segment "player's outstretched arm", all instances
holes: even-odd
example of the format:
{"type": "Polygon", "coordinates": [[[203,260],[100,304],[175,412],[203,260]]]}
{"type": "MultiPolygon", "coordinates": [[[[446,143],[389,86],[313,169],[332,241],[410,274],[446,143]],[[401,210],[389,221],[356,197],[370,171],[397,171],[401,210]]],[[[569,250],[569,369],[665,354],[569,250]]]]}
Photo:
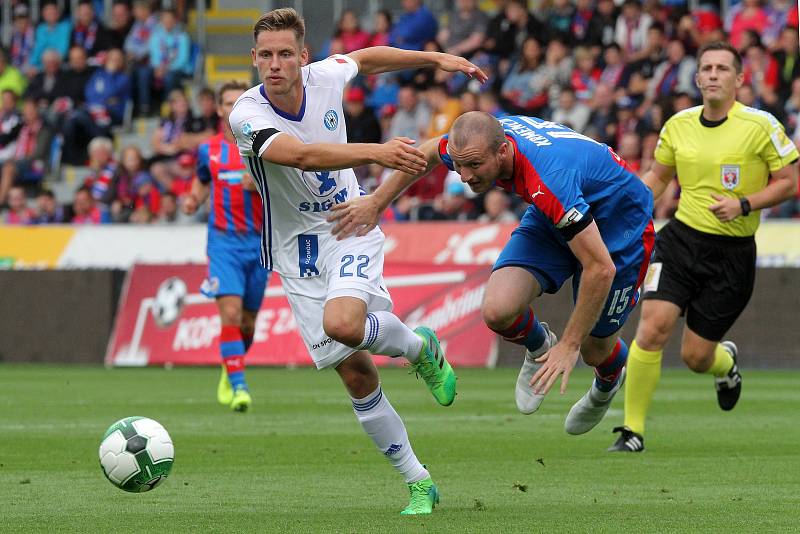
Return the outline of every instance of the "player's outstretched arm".
{"type": "Polygon", "coordinates": [[[537,394],[546,394],[555,382],[559,375],[563,374],[560,390],[562,394],[566,391],[570,374],[578,358],[581,344],[590,333],[600,316],[616,273],[616,268],[603,241],[596,223],[593,221],[567,242],[571,250],[582,265],[582,274],[576,303],[563,334],[556,345],[536,361],[544,362],[542,366],[532,378],[531,385],[537,394]]]}
{"type": "Polygon", "coordinates": [[[405,50],[386,46],[377,46],[358,50],[347,55],[358,64],[360,74],[368,75],[409,69],[426,68],[436,68],[449,72],[460,72],[483,83],[488,79],[487,75],[475,65],[461,57],[445,53],[435,52],[405,50]]]}
{"type": "Polygon", "coordinates": [[[653,194],[654,200],[658,199],[664,192],[668,185],[675,175],[675,167],[667,166],[662,164],[657,161],[653,161],[652,165],[642,178],[644,182],[651,190],[653,194]]]}
{"type": "Polygon", "coordinates": [[[296,168],[306,171],[339,170],[373,163],[410,173],[419,173],[425,169],[425,160],[421,152],[413,146],[414,141],[404,137],[399,137],[382,144],[370,143],[337,144],[333,143],[304,143],[294,136],[285,133],[277,136],[263,152],[262,159],[277,164],[296,168]]]}
{"type": "Polygon", "coordinates": [[[209,186],[202,183],[196,176],[193,180],[189,194],[184,198],[181,207],[183,212],[188,215],[193,215],[199,207],[207,198],[209,194],[209,186]]]}
{"type": "Polygon", "coordinates": [[[372,194],[355,198],[333,206],[328,221],[336,223],[331,231],[339,240],[352,235],[363,236],[377,226],[381,215],[385,210],[404,190],[421,177],[425,175],[441,162],[438,153],[438,147],[441,137],[437,137],[424,142],[419,148],[425,157],[426,167],[421,172],[409,173],[402,171],[396,171],[390,174],[372,194]]]}

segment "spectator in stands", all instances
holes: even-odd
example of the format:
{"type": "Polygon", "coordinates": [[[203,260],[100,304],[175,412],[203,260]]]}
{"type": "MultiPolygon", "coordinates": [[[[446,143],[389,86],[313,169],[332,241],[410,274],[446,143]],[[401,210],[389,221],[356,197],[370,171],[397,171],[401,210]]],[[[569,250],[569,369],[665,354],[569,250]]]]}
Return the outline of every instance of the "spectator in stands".
{"type": "Polygon", "coordinates": [[[13,91],[17,97],[21,96],[26,89],[27,82],[22,72],[8,62],[8,56],[6,51],[0,46],[0,92],[7,90],[13,91]]]}
{"type": "Polygon", "coordinates": [[[522,46],[522,52],[519,58],[512,66],[501,87],[502,107],[511,113],[517,114],[522,113],[536,115],[541,115],[549,103],[549,90],[552,80],[547,74],[544,68],[544,53],[540,43],[536,37],[528,36],[522,46]]]}
{"type": "Polygon", "coordinates": [[[742,3],[736,5],[731,8],[726,19],[726,28],[729,33],[729,39],[732,45],[740,50],[742,35],[745,30],[752,30],[760,35],[770,28],[770,19],[766,9],[762,5],[761,0],[742,0],[742,3]]]}
{"type": "Polygon", "coordinates": [[[601,69],[596,65],[596,61],[594,56],[588,48],[580,46],[574,49],[575,68],[573,70],[571,76],[571,86],[580,102],[587,102],[591,100],[602,73],[601,69]]]}
{"type": "Polygon", "coordinates": [[[603,52],[603,60],[604,66],[600,74],[599,82],[607,85],[615,90],[620,85],[625,68],[625,64],[622,57],[621,48],[615,43],[611,43],[603,52]]]}
{"type": "Polygon", "coordinates": [[[124,119],[125,110],[130,101],[131,95],[130,77],[125,70],[123,51],[115,47],[105,55],[103,68],[96,70],[86,84],[84,104],[71,112],[63,126],[64,142],[62,161],[69,164],[78,165],[85,161],[87,155],[84,148],[89,140],[98,137],[111,137],[111,127],[121,125],[124,119]]]}
{"type": "Polygon", "coordinates": [[[383,9],[376,12],[373,24],[373,31],[371,35],[367,47],[377,46],[388,46],[392,27],[392,17],[390,11],[383,9]]]}
{"type": "MultiPolygon", "coordinates": [[[[491,20],[487,28],[487,37],[484,43],[483,50],[492,56],[497,62],[508,61],[521,51],[524,41],[529,37],[536,37],[540,43],[547,43],[547,27],[528,11],[527,0],[508,0],[503,10],[491,20]]],[[[501,65],[501,74],[505,74],[509,65],[501,65]]]]}
{"type": "Polygon", "coordinates": [[[343,53],[347,53],[364,48],[369,45],[370,35],[361,29],[358,17],[354,11],[346,8],[342,13],[337,25],[333,38],[341,43],[343,53]]]}
{"type": "Polygon", "coordinates": [[[426,92],[426,99],[431,111],[430,120],[425,138],[430,138],[446,134],[449,130],[453,122],[461,113],[460,105],[458,101],[448,95],[445,84],[433,84],[426,92]]]}
{"type": "Polygon", "coordinates": [[[143,180],[152,181],[152,176],[146,171],[144,159],[139,148],[133,145],[129,145],[122,150],[120,156],[120,163],[117,167],[104,202],[110,204],[111,218],[113,222],[127,222],[136,205],[136,192],[135,183],[139,183],[143,180]]]}
{"type": "Polygon", "coordinates": [[[156,17],[152,13],[149,0],[136,0],[133,5],[134,23],[125,41],[124,47],[133,76],[133,84],[136,108],[137,113],[146,115],[150,114],[151,90],[150,80],[151,74],[149,59],[150,47],[150,37],[157,23],[156,17]]]}
{"type": "Polygon", "coordinates": [[[113,200],[112,186],[117,168],[113,155],[113,142],[108,137],[96,137],[90,141],[88,146],[89,172],[82,185],[89,189],[92,197],[98,204],[98,208],[102,217],[102,222],[111,222],[111,204],[113,200]]]}
{"type": "Polygon", "coordinates": [[[423,50],[425,43],[436,39],[438,24],[435,18],[428,8],[423,5],[422,0],[402,0],[403,13],[391,30],[389,41],[390,45],[407,50],[423,50]]]}
{"type": "Polygon", "coordinates": [[[629,170],[641,177],[643,173],[642,170],[642,160],[641,141],[639,135],[634,132],[626,132],[621,138],[620,143],[616,149],[617,154],[625,161],[629,170]]]}
{"type": "Polygon", "coordinates": [[[625,0],[622,7],[622,11],[616,22],[615,33],[615,39],[617,43],[621,48],[624,56],[628,62],[639,60],[647,54],[645,50],[646,39],[648,30],[653,21],[650,15],[642,11],[641,3],[637,0],[625,0]]]}
{"type": "MultiPolygon", "coordinates": [[[[150,59],[151,76],[156,87],[161,88],[168,94],[174,89],[181,87],[182,80],[191,75],[192,71],[190,52],[190,43],[188,35],[179,27],[175,12],[169,9],[165,9],[161,11],[159,24],[154,29],[149,41],[150,49],[149,53],[150,59]]],[[[150,103],[148,94],[147,102],[142,104],[143,110],[149,108],[150,103]]],[[[140,97],[146,96],[142,93],[140,97]]]]}
{"type": "Polygon", "coordinates": [[[428,128],[430,116],[430,110],[425,102],[420,101],[417,91],[412,85],[404,85],[399,89],[397,110],[393,116],[387,138],[406,137],[416,140],[418,145],[421,142],[428,128]]]}
{"type": "Polygon", "coordinates": [[[479,108],[479,99],[478,94],[470,91],[466,91],[461,94],[459,98],[459,102],[461,109],[462,114],[472,111],[477,111],[479,108]]]}
{"type": "Polygon", "coordinates": [[[773,113],[780,121],[783,117],[783,110],[778,101],[779,74],[778,69],[778,63],[762,45],[753,45],[747,49],[743,58],[743,67],[744,83],[751,85],[759,104],[755,106],[773,113]]]}
{"type": "Polygon", "coordinates": [[[553,0],[550,8],[546,14],[549,35],[563,40],[567,43],[572,43],[576,40],[572,32],[572,24],[576,10],[571,1],[572,0],[553,0]]]}
{"type": "Polygon", "coordinates": [[[684,44],[678,40],[671,40],[667,46],[666,59],[656,67],[648,88],[647,97],[649,101],[664,98],[678,92],[687,94],[693,97],[697,97],[697,90],[695,82],[695,76],[697,65],[695,58],[686,55],[684,44]]]}
{"type": "Polygon", "coordinates": [[[58,203],[54,194],[50,189],[42,189],[37,196],[36,201],[36,213],[34,221],[35,224],[61,224],[67,222],[67,217],[64,208],[58,203]]]}
{"type": "Polygon", "coordinates": [[[542,68],[542,72],[549,88],[549,101],[550,105],[554,104],[557,100],[559,95],[559,88],[569,86],[572,71],[574,67],[573,59],[570,54],[570,50],[560,38],[552,38],[548,44],[545,54],[545,61],[542,68]]]}
{"type": "Polygon", "coordinates": [[[55,0],[49,0],[44,3],[41,10],[42,20],[36,28],[34,49],[31,55],[29,77],[42,68],[42,61],[45,51],[52,49],[56,50],[61,58],[66,57],[68,52],[72,27],[71,22],[67,20],[61,20],[61,12],[55,0]]]}
{"type": "Polygon", "coordinates": [[[554,108],[551,115],[552,121],[569,127],[579,133],[583,133],[588,123],[591,113],[590,107],[578,100],[573,89],[569,87],[565,87],[560,90],[557,104],[554,108]]]}
{"type": "Polygon", "coordinates": [[[779,83],[778,84],[778,96],[780,101],[786,101],[792,91],[792,86],[794,81],[800,78],[800,53],[798,43],[798,28],[786,26],[782,31],[774,53],[774,57],[777,63],[779,83]]]}
{"type": "Polygon", "coordinates": [[[154,154],[152,158],[150,171],[162,189],[170,191],[174,180],[180,173],[177,163],[177,159],[181,154],[195,149],[197,145],[191,146],[183,133],[198,133],[203,125],[192,115],[187,98],[181,89],[174,89],[169,94],[168,102],[169,108],[169,114],[155,131],[151,139],[151,144],[154,154]]]}
{"type": "Polygon", "coordinates": [[[448,184],[444,192],[436,197],[432,205],[421,205],[418,214],[419,220],[454,220],[461,221],[472,220],[476,218],[474,212],[474,205],[466,196],[466,186],[459,181],[453,181],[448,184]]]}
{"type": "Polygon", "coordinates": [[[378,120],[374,112],[369,108],[365,106],[365,91],[360,87],[356,86],[352,86],[345,92],[344,105],[344,112],[348,142],[359,143],[377,143],[381,142],[382,134],[378,120]]]}
{"type": "Polygon", "coordinates": [[[786,100],[784,106],[784,115],[786,118],[786,130],[789,136],[799,131],[800,131],[800,77],[793,79],[792,88],[789,96],[786,100]]]}
{"type": "MultiPolygon", "coordinates": [[[[17,95],[12,89],[3,89],[0,93],[0,165],[4,164],[7,160],[12,160],[16,147],[16,142],[23,123],[22,118],[17,108],[17,95]]],[[[0,187],[0,204],[3,203],[4,196],[0,187]]]]}
{"type": "Polygon", "coordinates": [[[637,73],[647,80],[651,79],[654,75],[656,69],[666,58],[666,39],[664,27],[659,23],[655,23],[647,30],[645,45],[637,56],[633,59],[628,60],[626,68],[621,81],[622,85],[628,85],[631,77],[637,73]]]}
{"type": "Polygon", "coordinates": [[[39,108],[35,100],[27,99],[23,102],[22,111],[22,126],[17,137],[15,148],[11,158],[3,163],[0,173],[0,203],[1,205],[7,191],[15,184],[20,185],[39,186],[45,177],[48,168],[51,145],[53,135],[51,129],[46,126],[40,116],[39,108]]]}
{"type": "Polygon", "coordinates": [[[488,22],[488,17],[477,7],[477,0],[456,0],[454,9],[449,12],[447,26],[441,29],[437,41],[442,44],[445,52],[464,57],[469,59],[482,46],[485,39],[488,22]]]}
{"type": "Polygon", "coordinates": [[[126,39],[133,26],[134,21],[129,3],[125,1],[118,0],[113,3],[111,11],[109,30],[111,41],[111,48],[115,48],[124,49],[126,39]]]}
{"type": "Polygon", "coordinates": [[[614,99],[614,91],[612,87],[604,83],[600,83],[597,87],[591,104],[592,110],[585,132],[586,135],[600,142],[613,146],[616,132],[616,111],[614,99]]]}
{"type": "Polygon", "coordinates": [[[616,42],[616,31],[617,19],[616,8],[613,0],[598,0],[596,10],[589,24],[588,35],[587,40],[596,55],[607,47],[616,42]]]}
{"type": "Polygon", "coordinates": [[[27,225],[35,223],[36,214],[32,209],[28,207],[25,192],[23,188],[18,186],[13,186],[8,194],[8,208],[5,214],[4,223],[11,225],[27,225]]]}
{"type": "Polygon", "coordinates": [[[56,99],[64,87],[61,66],[62,60],[58,50],[51,49],[44,52],[42,60],[43,69],[32,78],[25,91],[24,97],[35,99],[40,106],[44,109],[48,109],[56,99]]]}
{"type": "Polygon", "coordinates": [[[626,95],[618,99],[616,103],[616,125],[613,143],[608,146],[619,146],[625,133],[637,133],[639,126],[639,120],[635,113],[637,105],[635,100],[626,95]]]}
{"type": "Polygon", "coordinates": [[[170,192],[162,194],[157,218],[153,222],[162,225],[170,225],[178,222],[178,205],[176,195],[170,192]]]}
{"type": "Polygon", "coordinates": [[[76,191],[72,206],[72,214],[71,224],[99,224],[103,222],[101,213],[97,206],[89,188],[85,187],[81,187],[76,191]]]}
{"type": "Polygon", "coordinates": [[[483,196],[483,206],[484,212],[478,217],[477,221],[483,223],[516,223],[520,221],[515,214],[510,210],[510,200],[508,196],[504,191],[497,189],[491,189],[483,196]]]}
{"type": "Polygon", "coordinates": [[[80,0],[75,13],[70,39],[70,47],[78,46],[86,51],[89,65],[94,66],[103,65],[105,53],[113,46],[113,40],[109,31],[96,17],[94,5],[91,0],[80,0]]]}
{"type": "Polygon", "coordinates": [[[570,34],[575,44],[590,46],[590,27],[591,21],[594,15],[593,4],[593,0],[576,0],[575,9],[570,26],[570,34]]]}
{"type": "Polygon", "coordinates": [[[10,52],[10,61],[12,65],[24,73],[30,71],[30,62],[35,43],[35,29],[31,21],[28,6],[24,4],[17,4],[13,10],[13,26],[9,48],[10,52]]]}
{"type": "Polygon", "coordinates": [[[479,94],[478,101],[478,109],[499,119],[507,114],[500,105],[497,95],[494,91],[489,90],[479,94]]]}
{"type": "MultiPolygon", "coordinates": [[[[68,68],[64,69],[58,77],[58,86],[55,92],[57,100],[54,104],[54,112],[65,116],[67,112],[80,107],[85,103],[86,87],[94,71],[88,62],[88,56],[86,50],[80,46],[74,46],[69,49],[68,68]]],[[[54,122],[60,124],[60,119],[54,122]]]]}

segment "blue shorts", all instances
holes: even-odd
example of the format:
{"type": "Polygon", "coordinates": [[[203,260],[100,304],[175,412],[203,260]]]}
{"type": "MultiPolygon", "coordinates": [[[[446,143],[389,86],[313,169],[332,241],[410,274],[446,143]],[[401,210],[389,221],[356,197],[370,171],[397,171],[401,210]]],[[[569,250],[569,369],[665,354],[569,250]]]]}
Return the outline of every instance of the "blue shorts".
{"type": "Polygon", "coordinates": [[[259,311],[269,277],[271,273],[260,265],[260,242],[256,241],[255,245],[245,247],[241,241],[222,238],[214,238],[210,235],[207,249],[208,259],[208,276],[201,286],[201,292],[208,297],[213,298],[229,295],[240,296],[243,301],[243,309],[250,311],[259,311]]]}
{"type": "MultiPolygon", "coordinates": [[[[556,293],[568,278],[572,277],[573,299],[577,298],[582,267],[565,241],[549,221],[542,220],[536,211],[529,209],[503,249],[493,268],[497,270],[504,267],[515,266],[528,270],[537,279],[544,293],[556,293]]],[[[591,332],[592,337],[604,338],[612,335],[622,327],[638,301],[639,289],[651,257],[655,236],[653,225],[651,220],[641,237],[632,241],[628,247],[612,255],[617,271],[600,318],[591,332]]]]}

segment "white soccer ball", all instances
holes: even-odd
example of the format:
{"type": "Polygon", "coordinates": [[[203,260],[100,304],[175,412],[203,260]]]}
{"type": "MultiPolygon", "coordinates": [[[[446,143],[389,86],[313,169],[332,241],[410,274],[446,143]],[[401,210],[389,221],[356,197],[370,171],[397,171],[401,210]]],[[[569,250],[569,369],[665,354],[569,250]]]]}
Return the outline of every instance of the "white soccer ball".
{"type": "Polygon", "coordinates": [[[178,319],[183,308],[187,291],[186,283],[181,279],[177,277],[171,277],[163,282],[159,287],[151,306],[151,312],[154,319],[158,326],[162,328],[168,327],[178,319]]]}
{"type": "Polygon", "coordinates": [[[165,428],[153,419],[135,416],[123,419],[111,425],[104,435],[99,448],[100,465],[107,479],[116,486],[128,492],[143,492],[151,490],[158,485],[169,475],[174,459],[174,447],[171,439],[165,428]]]}

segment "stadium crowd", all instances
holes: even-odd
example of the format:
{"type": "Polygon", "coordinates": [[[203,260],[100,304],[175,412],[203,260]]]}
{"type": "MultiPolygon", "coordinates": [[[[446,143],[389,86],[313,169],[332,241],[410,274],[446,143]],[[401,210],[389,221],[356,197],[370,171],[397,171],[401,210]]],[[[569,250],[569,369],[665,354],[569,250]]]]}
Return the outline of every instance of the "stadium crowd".
{"type": "MultiPolygon", "coordinates": [[[[467,57],[491,75],[486,85],[459,75],[424,71],[359,78],[346,90],[344,108],[350,142],[377,142],[401,135],[420,141],[447,132],[454,119],[466,111],[481,110],[495,115],[526,114],[561,123],[614,148],[638,174],[649,168],[661,125],[674,113],[700,103],[694,81],[696,49],[707,41],[727,39],[743,54],[744,84],[737,96],[742,103],[771,112],[800,146],[800,60],[797,3],[787,0],[740,0],[723,14],[712,4],[689,11],[686,0],[536,0],[453,0],[451,11],[435,15],[419,0],[403,0],[401,13],[381,11],[368,21],[345,9],[329,41],[312,55],[317,59],[370,46],[386,44],[409,49],[441,50],[467,57]]],[[[180,205],[194,178],[196,148],[219,129],[213,89],[187,91],[197,52],[176,13],[149,0],[114,1],[105,27],[99,19],[95,2],[82,1],[69,17],[54,2],[43,0],[37,26],[26,2],[12,0],[13,32],[0,51],[0,221],[8,224],[133,222],[169,224],[199,220],[181,215],[180,205]],[[116,128],[131,117],[160,117],[146,153],[136,146],[116,146],[116,128]],[[60,165],[88,166],[87,178],[77,185],[72,203],[60,206],[50,186],[60,165]]],[[[385,213],[385,220],[443,220],[516,221],[526,208],[498,189],[477,197],[443,166],[418,182],[385,213]]],[[[676,183],[655,209],[656,218],[669,218],[680,194],[676,183]]],[[[356,170],[363,187],[368,190],[380,183],[383,168],[368,166],[356,170]]],[[[800,217],[800,197],[764,213],[765,217],[800,217]]]]}

